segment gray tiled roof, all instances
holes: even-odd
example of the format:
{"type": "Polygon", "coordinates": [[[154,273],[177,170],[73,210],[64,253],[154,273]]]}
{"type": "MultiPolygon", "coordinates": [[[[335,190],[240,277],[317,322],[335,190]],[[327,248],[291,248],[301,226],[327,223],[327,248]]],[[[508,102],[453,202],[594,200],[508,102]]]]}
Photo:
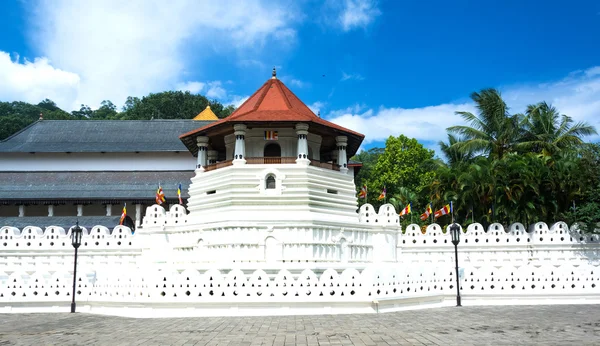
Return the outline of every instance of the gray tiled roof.
{"type": "Polygon", "coordinates": [[[116,216],[72,216],[50,217],[43,216],[9,217],[0,217],[0,227],[9,226],[18,228],[22,231],[26,226],[33,226],[40,227],[43,231],[46,227],[53,226],[58,226],[64,228],[67,232],[70,227],[74,226],[77,221],[79,221],[79,225],[85,227],[89,232],[95,225],[103,225],[111,230],[120,223],[120,215],[116,216]]]}
{"type": "Polygon", "coordinates": [[[211,121],[197,121],[185,119],[186,120],[104,120],[100,121],[84,120],[44,120],[36,122],[3,141],[0,141],[0,152],[131,152],[188,151],[178,137],[182,134],[212,123],[211,121]]]}
{"type": "Polygon", "coordinates": [[[194,175],[194,171],[153,171],[121,172],[0,172],[0,203],[15,200],[119,200],[127,201],[142,200],[154,200],[159,181],[168,201],[177,201],[177,184],[182,183],[182,198],[187,199],[190,180],[194,175]]]}

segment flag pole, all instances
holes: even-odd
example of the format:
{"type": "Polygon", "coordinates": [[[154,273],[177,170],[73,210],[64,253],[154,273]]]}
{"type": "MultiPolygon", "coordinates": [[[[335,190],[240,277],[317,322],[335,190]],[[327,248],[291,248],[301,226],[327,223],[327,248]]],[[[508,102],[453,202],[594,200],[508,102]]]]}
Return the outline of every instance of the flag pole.
{"type": "Polygon", "coordinates": [[[451,214],[452,224],[454,224],[454,220],[453,207],[453,202],[452,200],[450,204],[451,214]]]}

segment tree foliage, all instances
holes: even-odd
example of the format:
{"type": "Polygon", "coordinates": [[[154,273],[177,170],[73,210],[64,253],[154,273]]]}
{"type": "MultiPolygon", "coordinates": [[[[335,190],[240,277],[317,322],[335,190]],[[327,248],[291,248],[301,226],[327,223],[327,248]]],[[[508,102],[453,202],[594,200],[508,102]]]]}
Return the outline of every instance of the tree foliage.
{"type": "MultiPolygon", "coordinates": [[[[357,155],[354,159],[367,161],[357,179],[357,188],[366,183],[370,191],[367,202],[376,206],[384,202],[377,200],[380,190],[386,186],[390,203],[399,210],[411,202],[413,214],[420,215],[428,204],[432,203],[434,211],[452,202],[455,220],[465,225],[474,221],[486,224],[497,222],[506,224],[520,222],[526,225],[541,221],[550,223],[562,220],[573,222],[577,221],[595,225],[600,219],[600,145],[584,143],[584,137],[597,133],[593,127],[585,123],[575,123],[569,116],[561,114],[553,105],[542,102],[527,106],[524,113],[511,114],[500,93],[493,89],[484,89],[471,95],[478,113],[457,112],[467,124],[448,127],[448,142],[438,142],[445,161],[434,160],[432,152],[424,148],[414,140],[402,136],[389,138],[384,149],[375,148],[357,155]]],[[[436,221],[445,225],[451,221],[450,216],[443,216],[436,221]]],[[[414,215],[410,221],[422,224],[432,220],[422,222],[414,215]]]]}
{"type": "Polygon", "coordinates": [[[0,140],[3,140],[39,119],[42,114],[44,119],[51,120],[116,120],[125,119],[138,120],[161,119],[191,119],[210,105],[213,112],[220,118],[226,117],[232,113],[234,109],[232,105],[225,106],[217,101],[208,99],[203,96],[181,91],[168,91],[159,93],[150,94],[142,98],[128,97],[120,113],[117,106],[109,100],[104,100],[99,108],[94,110],[87,105],[82,104],[79,109],[69,113],[59,108],[53,100],[45,99],[36,105],[18,101],[12,102],[0,102],[0,140]]]}

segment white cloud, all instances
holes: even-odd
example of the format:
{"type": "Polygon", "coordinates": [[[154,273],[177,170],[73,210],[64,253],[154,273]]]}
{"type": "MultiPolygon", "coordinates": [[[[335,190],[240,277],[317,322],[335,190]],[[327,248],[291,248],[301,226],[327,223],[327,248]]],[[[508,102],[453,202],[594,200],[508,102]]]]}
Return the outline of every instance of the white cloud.
{"type": "Polygon", "coordinates": [[[290,84],[294,87],[300,88],[307,87],[308,85],[308,83],[302,81],[297,79],[291,79],[290,84]]]}
{"type": "Polygon", "coordinates": [[[308,106],[309,110],[310,108],[312,112],[316,114],[317,114],[321,113],[319,112],[327,105],[323,102],[318,101],[306,106],[308,106]]]}
{"type": "MultiPolygon", "coordinates": [[[[110,99],[116,104],[122,104],[127,96],[139,96],[179,86],[183,83],[191,48],[199,47],[225,54],[232,51],[254,50],[264,46],[268,40],[294,40],[295,30],[291,26],[298,20],[293,7],[286,8],[285,4],[274,4],[268,1],[244,1],[224,0],[216,2],[187,0],[163,1],[132,0],[128,1],[110,0],[99,2],[90,2],[74,0],[37,0],[30,21],[33,41],[40,56],[47,57],[54,68],[75,74],[80,77],[79,91],[70,97],[56,102],[62,107],[71,109],[84,102],[95,108],[103,99],[110,99]]],[[[202,55],[194,56],[195,73],[201,75],[203,71],[201,63],[202,55]]],[[[211,94],[217,96],[222,95],[222,91],[214,87],[211,94]]]]}
{"type": "Polygon", "coordinates": [[[209,82],[207,86],[206,97],[210,99],[215,99],[222,100],[226,98],[227,96],[227,91],[222,87],[222,83],[219,81],[211,81],[213,82],[209,82]]]}
{"type": "Polygon", "coordinates": [[[364,134],[366,144],[376,141],[383,141],[391,135],[396,136],[400,134],[416,138],[422,141],[437,141],[445,137],[446,128],[460,122],[460,117],[454,114],[455,111],[461,110],[474,111],[474,107],[469,104],[444,104],[429,107],[410,109],[381,107],[377,110],[369,109],[359,106],[354,106],[345,110],[331,112],[328,117],[332,122],[364,134]]]}
{"type": "Polygon", "coordinates": [[[376,17],[380,15],[381,13],[377,6],[377,1],[373,0],[345,0],[342,11],[340,13],[339,21],[343,30],[348,31],[358,28],[364,28],[374,21],[376,17]]]}
{"type": "Polygon", "coordinates": [[[206,84],[202,82],[194,81],[187,81],[189,82],[179,83],[177,85],[177,90],[186,91],[188,91],[193,94],[197,94],[201,92],[204,88],[206,84]]]}
{"type": "Polygon", "coordinates": [[[233,105],[236,109],[240,106],[247,100],[248,100],[249,96],[242,96],[234,95],[232,98],[227,104],[233,105]]]}
{"type": "Polygon", "coordinates": [[[358,74],[348,74],[344,72],[342,72],[342,76],[341,81],[353,80],[357,80],[361,81],[365,79],[362,75],[358,74]]]}
{"type": "MultiPolygon", "coordinates": [[[[355,105],[345,109],[330,112],[327,118],[340,125],[359,132],[365,134],[365,144],[384,140],[391,135],[396,137],[400,134],[416,138],[432,149],[437,149],[436,143],[441,140],[445,141],[448,127],[464,123],[461,117],[455,114],[456,111],[467,111],[476,113],[474,103],[461,103],[434,105],[426,107],[409,109],[382,106],[378,109],[370,109],[364,106],[355,105]]],[[[594,126],[600,133],[600,72],[600,67],[594,67],[585,71],[578,71],[561,80],[548,83],[500,87],[504,99],[511,108],[512,113],[524,112],[527,105],[543,101],[551,103],[562,113],[570,116],[576,121],[584,121],[594,126]]],[[[587,138],[593,141],[600,137],[587,138]]]]}
{"type": "Polygon", "coordinates": [[[36,104],[46,98],[51,99],[58,103],[66,103],[77,97],[80,80],[79,76],[74,73],[58,69],[52,66],[47,58],[38,58],[33,61],[24,60],[21,62],[18,56],[13,61],[8,53],[0,51],[0,95],[0,99],[8,101],[23,101],[36,104]]]}

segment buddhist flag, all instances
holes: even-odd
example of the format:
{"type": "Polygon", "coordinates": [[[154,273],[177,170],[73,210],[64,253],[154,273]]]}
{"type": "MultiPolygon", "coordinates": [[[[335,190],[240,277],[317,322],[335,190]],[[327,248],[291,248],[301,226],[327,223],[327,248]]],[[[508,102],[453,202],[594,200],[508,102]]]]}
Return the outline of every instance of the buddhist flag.
{"type": "Polygon", "coordinates": [[[378,198],[378,200],[381,200],[385,198],[386,196],[386,188],[385,185],[381,193],[378,198]]]}
{"type": "Polygon", "coordinates": [[[127,214],[126,209],[126,204],[125,202],[122,212],[122,216],[121,214],[119,225],[123,225],[123,223],[127,214]]]}
{"type": "Polygon", "coordinates": [[[162,205],[161,204],[165,202],[166,202],[165,196],[161,186],[159,184],[159,186],[156,192],[156,196],[155,198],[156,204],[162,205]]]}
{"type": "Polygon", "coordinates": [[[278,140],[278,131],[265,131],[264,139],[267,140],[278,140]]]}
{"type": "Polygon", "coordinates": [[[411,213],[411,204],[409,203],[400,213],[399,215],[402,216],[409,215],[407,214],[411,213]]]}
{"type": "Polygon", "coordinates": [[[180,206],[181,205],[183,205],[181,194],[181,184],[179,183],[177,192],[179,201],[180,206]]]}
{"type": "Polygon", "coordinates": [[[444,215],[450,214],[451,210],[450,204],[447,204],[442,208],[434,213],[434,216],[436,219],[444,215]]]}
{"type": "Polygon", "coordinates": [[[429,203],[426,208],[426,209],[425,213],[421,214],[420,219],[423,221],[427,220],[427,219],[432,213],[431,203],[429,203]]]}
{"type": "Polygon", "coordinates": [[[361,198],[366,199],[367,197],[367,187],[366,185],[362,185],[364,186],[362,187],[360,192],[359,193],[358,197],[361,198]]]}

